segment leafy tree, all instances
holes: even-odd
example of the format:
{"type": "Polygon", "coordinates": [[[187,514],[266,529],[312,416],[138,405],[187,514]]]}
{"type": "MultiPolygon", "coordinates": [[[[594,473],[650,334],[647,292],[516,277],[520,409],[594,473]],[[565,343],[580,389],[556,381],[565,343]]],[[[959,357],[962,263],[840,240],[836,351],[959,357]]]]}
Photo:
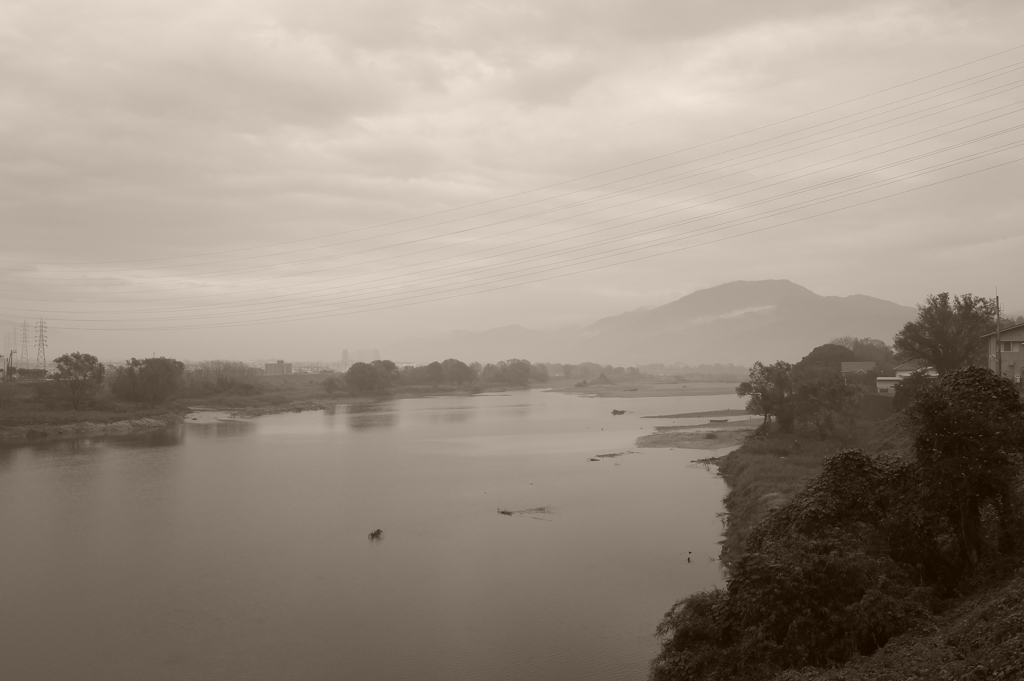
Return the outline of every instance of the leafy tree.
{"type": "Polygon", "coordinates": [[[158,358],[130,359],[123,367],[119,367],[112,373],[111,390],[115,396],[132,402],[137,407],[142,401],[151,406],[163,403],[179,389],[184,372],[184,364],[180,361],[163,357],[158,358]]]}
{"type": "Polygon", "coordinates": [[[848,450],[826,459],[821,472],[803,491],[756,526],[748,539],[746,553],[730,570],[726,589],[695,594],[676,603],[656,629],[663,648],[652,664],[650,678],[656,681],[680,681],[684,679],[770,679],[783,669],[809,666],[833,666],[859,654],[869,654],[908,628],[924,614],[912,570],[884,553],[885,544],[874,530],[886,514],[890,495],[884,493],[900,462],[874,459],[857,450],[848,450]]]}
{"type": "Polygon", "coordinates": [[[894,338],[894,347],[901,360],[922,359],[935,368],[940,377],[969,364],[985,364],[985,349],[982,344],[981,336],[994,328],[996,310],[994,301],[969,294],[955,296],[951,299],[948,293],[928,296],[925,304],[918,306],[918,316],[916,320],[905,324],[894,338]]]}
{"type": "Polygon", "coordinates": [[[856,361],[871,361],[875,362],[877,369],[883,373],[890,371],[893,367],[895,358],[891,347],[881,340],[872,338],[856,338],[849,335],[831,340],[830,344],[841,345],[849,349],[854,353],[856,361]]]}
{"type": "Polygon", "coordinates": [[[350,393],[354,396],[360,396],[374,393],[382,389],[380,377],[379,373],[375,367],[362,362],[356,362],[349,367],[345,374],[345,383],[350,393]]]}
{"type": "Polygon", "coordinates": [[[806,356],[793,366],[793,373],[794,379],[801,380],[824,379],[841,373],[841,362],[856,361],[856,356],[852,350],[841,345],[831,344],[825,344],[815,348],[806,356]]]}
{"type": "Polygon", "coordinates": [[[125,366],[114,368],[110,379],[110,389],[114,396],[120,399],[132,402],[133,406],[138,407],[143,398],[139,369],[141,369],[141,361],[134,358],[125,362],[125,366]]]}
{"type": "Polygon", "coordinates": [[[764,415],[763,426],[767,426],[770,419],[774,417],[785,431],[792,426],[793,414],[789,404],[793,389],[791,374],[792,364],[782,361],[766,366],[759,361],[754,364],[749,373],[749,380],[741,383],[736,389],[736,395],[751,397],[746,406],[748,412],[764,415]]]}
{"type": "Polygon", "coordinates": [[[139,374],[144,400],[151,406],[161,404],[177,391],[185,368],[183,363],[174,359],[163,357],[143,359],[139,374]]]}
{"type": "Polygon", "coordinates": [[[1015,517],[1014,489],[1019,476],[1024,428],[1024,407],[1014,385],[987,369],[967,367],[948,374],[935,384],[920,392],[908,412],[908,420],[914,435],[914,451],[933,501],[958,529],[958,538],[963,557],[971,568],[977,564],[982,549],[981,510],[987,503],[999,514],[1002,527],[1001,542],[1012,543],[1011,527],[1015,517]]]}
{"type": "Polygon", "coordinates": [[[546,366],[542,364],[533,364],[530,368],[529,380],[532,382],[543,383],[547,382],[549,378],[548,370],[546,366]]]}
{"type": "Polygon", "coordinates": [[[344,380],[340,376],[332,374],[327,377],[322,383],[322,385],[328,394],[332,394],[345,388],[345,384],[344,380]]]}
{"type": "Polygon", "coordinates": [[[476,371],[470,366],[454,358],[450,358],[441,363],[445,381],[454,386],[473,383],[476,378],[476,371]]]}
{"type": "Polygon", "coordinates": [[[837,373],[830,376],[797,382],[794,392],[794,409],[797,419],[815,426],[822,440],[831,432],[835,430],[835,419],[850,416],[857,402],[857,390],[846,383],[843,377],[837,373]]]}
{"type": "Polygon", "coordinates": [[[902,411],[909,407],[915,400],[918,394],[934,382],[933,377],[929,375],[925,369],[920,369],[903,378],[895,387],[895,393],[892,406],[894,411],[902,411]]]}
{"type": "Polygon", "coordinates": [[[438,386],[444,381],[445,376],[443,367],[440,362],[434,361],[429,364],[425,367],[427,376],[426,377],[429,383],[436,388],[438,386]]]}
{"type": "Polygon", "coordinates": [[[70,396],[72,408],[77,411],[87,397],[96,391],[102,382],[104,375],[104,366],[94,355],[77,352],[61,355],[54,361],[56,368],[54,375],[55,379],[65,385],[70,396]]]}
{"type": "Polygon", "coordinates": [[[388,390],[396,383],[399,377],[399,371],[397,365],[390,360],[375,360],[369,365],[375,369],[378,375],[377,382],[379,390],[388,390]]]}

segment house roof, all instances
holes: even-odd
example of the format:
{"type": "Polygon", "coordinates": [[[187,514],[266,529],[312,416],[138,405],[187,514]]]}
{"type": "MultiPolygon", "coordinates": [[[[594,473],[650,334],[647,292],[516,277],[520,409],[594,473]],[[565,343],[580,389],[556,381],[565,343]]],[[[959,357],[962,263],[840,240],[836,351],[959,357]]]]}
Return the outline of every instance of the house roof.
{"type": "Polygon", "coordinates": [[[841,373],[848,373],[860,371],[869,371],[875,368],[876,364],[872,361],[854,361],[852,362],[841,362],[841,373]]]}
{"type": "MultiPolygon", "coordinates": [[[[1024,329],[1024,323],[1020,324],[1016,324],[1009,327],[1001,328],[999,332],[1002,333],[1015,330],[1024,329]]],[[[997,332],[993,332],[986,334],[982,335],[982,338],[985,338],[996,335],[997,332]]]]}
{"type": "Polygon", "coordinates": [[[929,366],[925,360],[921,359],[913,359],[897,366],[892,370],[897,371],[915,371],[921,369],[928,368],[929,366]]]}

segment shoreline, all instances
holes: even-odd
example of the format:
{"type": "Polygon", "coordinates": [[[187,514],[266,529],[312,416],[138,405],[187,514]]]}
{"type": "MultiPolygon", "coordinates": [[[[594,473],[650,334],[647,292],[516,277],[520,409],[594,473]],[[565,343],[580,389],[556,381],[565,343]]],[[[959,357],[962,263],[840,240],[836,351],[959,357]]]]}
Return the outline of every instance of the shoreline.
{"type": "MultiPolygon", "coordinates": [[[[260,416],[291,412],[318,411],[342,405],[359,404],[371,404],[400,399],[451,396],[475,396],[526,389],[518,387],[496,387],[491,390],[475,392],[469,390],[435,391],[431,390],[395,392],[391,394],[368,397],[354,397],[350,395],[327,396],[327,399],[299,398],[276,404],[254,405],[232,405],[217,404],[217,398],[205,403],[189,400],[190,404],[178,404],[171,407],[164,413],[135,417],[125,414],[126,418],[108,421],[97,421],[84,417],[80,420],[54,424],[47,423],[9,426],[0,426],[0,443],[15,441],[30,441],[105,435],[124,435],[171,427],[187,422],[207,422],[256,418],[260,416]],[[202,414],[218,414],[225,418],[203,418],[202,414]]],[[[70,417],[75,412],[67,412],[70,417]]]]}
{"type": "Polygon", "coordinates": [[[120,435],[170,427],[180,424],[185,420],[185,414],[172,412],[161,415],[131,418],[107,422],[99,422],[86,420],[60,424],[37,424],[21,426],[9,426],[0,428],[0,441],[22,440],[33,441],[40,439],[61,438],[102,435],[120,435]]]}

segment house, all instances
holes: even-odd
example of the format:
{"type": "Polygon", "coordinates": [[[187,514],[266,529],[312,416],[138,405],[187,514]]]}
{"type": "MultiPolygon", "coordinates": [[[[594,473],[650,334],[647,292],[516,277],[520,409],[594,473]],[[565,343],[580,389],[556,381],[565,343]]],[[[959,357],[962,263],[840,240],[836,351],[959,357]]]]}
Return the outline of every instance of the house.
{"type": "Polygon", "coordinates": [[[987,349],[988,367],[993,371],[1011,380],[1020,387],[1021,383],[1022,366],[1024,365],[1024,324],[1018,324],[999,330],[999,345],[997,346],[996,331],[982,336],[987,341],[987,349]]]}
{"type": "Polygon", "coordinates": [[[875,362],[871,361],[853,361],[851,362],[841,362],[841,374],[847,379],[858,376],[864,376],[869,372],[875,370],[876,366],[875,362]]]}
{"type": "Polygon", "coordinates": [[[876,378],[876,388],[879,394],[887,394],[891,395],[895,394],[895,388],[903,379],[918,371],[924,371],[926,376],[938,378],[938,372],[925,361],[920,359],[914,359],[894,367],[894,376],[881,376],[876,378]]]}

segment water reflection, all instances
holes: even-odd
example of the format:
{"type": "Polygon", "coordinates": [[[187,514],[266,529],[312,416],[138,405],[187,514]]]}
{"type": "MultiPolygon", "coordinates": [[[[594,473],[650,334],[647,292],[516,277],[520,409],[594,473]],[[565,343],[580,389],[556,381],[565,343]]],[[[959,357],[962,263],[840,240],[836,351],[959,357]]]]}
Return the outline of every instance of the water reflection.
{"type": "Polygon", "coordinates": [[[382,402],[370,404],[353,404],[347,406],[348,420],[349,427],[354,430],[383,429],[392,428],[398,424],[398,415],[391,404],[382,402]]]}
{"type": "Polygon", "coordinates": [[[203,438],[213,438],[236,437],[244,435],[249,433],[255,429],[257,425],[255,421],[249,420],[240,420],[233,419],[229,420],[222,420],[194,423],[188,423],[188,428],[191,433],[203,438]]]}
{"type": "Polygon", "coordinates": [[[0,443],[0,466],[9,463],[12,457],[22,452],[30,452],[34,454],[62,455],[91,453],[109,447],[142,447],[156,449],[180,446],[184,440],[185,434],[182,425],[165,428],[115,435],[107,434],[75,437],[41,438],[27,442],[23,440],[16,443],[0,443]]]}
{"type": "Polygon", "coordinates": [[[427,412],[426,417],[428,422],[432,424],[457,424],[466,423],[474,419],[477,413],[476,409],[469,407],[452,407],[450,408],[427,412]]]}

